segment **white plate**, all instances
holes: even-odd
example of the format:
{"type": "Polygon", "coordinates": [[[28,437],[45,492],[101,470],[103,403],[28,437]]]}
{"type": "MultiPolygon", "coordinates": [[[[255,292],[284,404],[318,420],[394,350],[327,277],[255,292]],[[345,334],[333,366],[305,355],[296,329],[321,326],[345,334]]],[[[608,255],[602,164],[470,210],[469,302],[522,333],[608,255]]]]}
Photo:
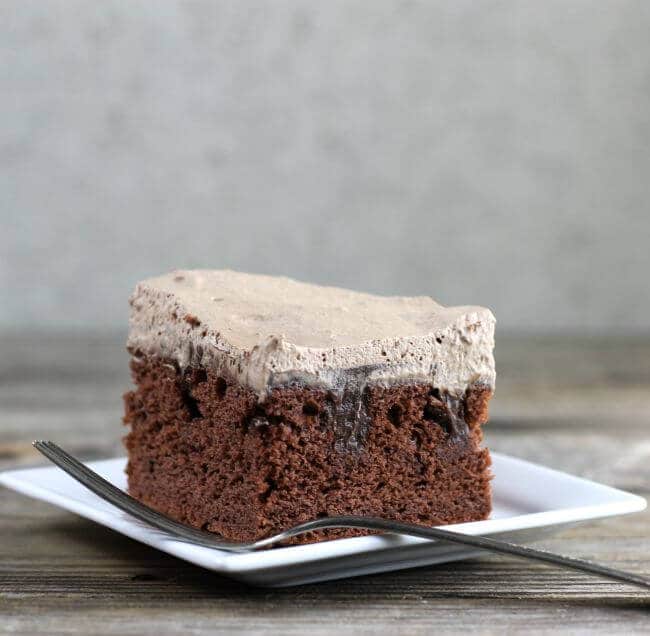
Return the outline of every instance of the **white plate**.
{"type": "MultiPolygon", "coordinates": [[[[186,544],[175,540],[165,533],[148,527],[99,498],[55,466],[4,472],[0,476],[0,483],[29,496],[49,502],[106,526],[129,537],[200,566],[256,585],[271,586],[286,586],[465,559],[480,554],[478,550],[421,539],[391,535],[359,537],[238,554],[186,544]]],[[[447,526],[468,534],[487,534],[520,541],[529,541],[548,536],[567,524],[643,510],[647,502],[641,497],[508,456],[492,453],[494,477],[493,483],[494,509],[490,520],[447,526]]],[[[121,489],[126,487],[125,458],[92,462],[88,465],[121,489]]]]}

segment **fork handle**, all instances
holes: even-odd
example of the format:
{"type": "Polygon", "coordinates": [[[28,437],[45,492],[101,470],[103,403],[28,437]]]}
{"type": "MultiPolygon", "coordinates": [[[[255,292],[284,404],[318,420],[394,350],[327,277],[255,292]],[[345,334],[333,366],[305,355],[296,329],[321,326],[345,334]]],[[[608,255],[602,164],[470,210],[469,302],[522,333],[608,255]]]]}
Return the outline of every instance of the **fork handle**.
{"type": "Polygon", "coordinates": [[[282,533],[256,542],[256,548],[266,547],[281,540],[316,530],[346,528],[376,530],[428,539],[438,540],[473,547],[492,552],[540,562],[582,572],[641,587],[650,590],[650,578],[583,560],[483,536],[469,535],[437,527],[428,527],[373,517],[343,516],[319,519],[295,526],[282,533]]]}

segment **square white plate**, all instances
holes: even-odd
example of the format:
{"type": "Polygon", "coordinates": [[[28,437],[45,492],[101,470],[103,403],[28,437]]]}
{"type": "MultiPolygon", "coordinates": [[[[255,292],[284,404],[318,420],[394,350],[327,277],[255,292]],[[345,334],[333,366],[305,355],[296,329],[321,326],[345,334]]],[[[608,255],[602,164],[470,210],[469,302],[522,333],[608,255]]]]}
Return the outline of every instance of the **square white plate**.
{"type": "MultiPolygon", "coordinates": [[[[352,538],[238,554],[183,543],[132,518],[98,497],[56,467],[45,467],[0,473],[0,483],[24,494],[56,505],[99,523],[134,539],[197,565],[256,585],[285,586],[419,566],[468,558],[480,554],[478,550],[416,538],[391,535],[378,535],[352,538]]],[[[640,511],[646,507],[646,501],[641,497],[498,453],[493,453],[493,514],[489,520],[455,525],[447,527],[470,534],[484,534],[522,541],[535,540],[556,532],[561,526],[581,521],[640,511]]],[[[114,484],[124,489],[126,485],[125,458],[93,462],[88,465],[114,484]]]]}

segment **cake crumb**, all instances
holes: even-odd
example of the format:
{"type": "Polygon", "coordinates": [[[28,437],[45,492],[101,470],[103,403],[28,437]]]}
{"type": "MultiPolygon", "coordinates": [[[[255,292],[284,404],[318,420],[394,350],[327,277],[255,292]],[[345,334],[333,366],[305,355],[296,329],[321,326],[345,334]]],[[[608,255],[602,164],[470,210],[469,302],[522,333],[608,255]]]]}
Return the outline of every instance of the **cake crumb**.
{"type": "Polygon", "coordinates": [[[201,321],[195,316],[190,314],[186,314],[183,319],[189,324],[193,327],[197,327],[201,325],[201,321]]]}

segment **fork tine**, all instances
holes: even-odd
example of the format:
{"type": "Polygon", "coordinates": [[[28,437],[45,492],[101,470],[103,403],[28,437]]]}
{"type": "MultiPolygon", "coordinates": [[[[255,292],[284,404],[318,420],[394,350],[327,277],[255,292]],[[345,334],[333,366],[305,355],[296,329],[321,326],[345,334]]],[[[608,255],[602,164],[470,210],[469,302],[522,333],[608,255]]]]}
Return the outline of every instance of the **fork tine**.
{"type": "Polygon", "coordinates": [[[184,540],[208,547],[238,551],[250,549],[248,545],[232,543],[222,539],[218,535],[202,531],[180,523],[164,515],[141,503],[100,476],[54,443],[43,440],[36,440],[32,445],[51,461],[98,496],[125,512],[148,524],[171,534],[172,538],[184,540]]]}

